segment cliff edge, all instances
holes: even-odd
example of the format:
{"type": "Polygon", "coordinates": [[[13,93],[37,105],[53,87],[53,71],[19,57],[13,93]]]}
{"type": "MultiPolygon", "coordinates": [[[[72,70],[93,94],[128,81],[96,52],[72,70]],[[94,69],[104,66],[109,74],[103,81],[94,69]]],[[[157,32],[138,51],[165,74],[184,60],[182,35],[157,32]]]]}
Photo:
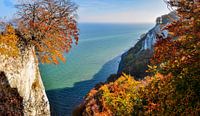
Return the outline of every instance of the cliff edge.
{"type": "MultiPolygon", "coordinates": [[[[48,100],[45,91],[39,70],[38,65],[37,59],[34,52],[34,49],[31,48],[24,51],[23,55],[20,54],[17,58],[5,58],[5,56],[0,55],[0,67],[1,77],[0,75],[1,80],[0,87],[3,88],[10,88],[10,90],[6,91],[8,96],[8,94],[12,94],[13,90],[16,95],[14,98],[17,98],[18,103],[18,109],[16,108],[17,112],[23,112],[21,113],[23,114],[19,113],[20,115],[31,116],[49,116],[50,114],[50,109],[48,100]],[[20,95],[18,97],[17,94],[18,94],[20,95]],[[19,101],[22,100],[22,102],[19,101]]],[[[7,107],[7,109],[4,108],[6,107],[1,107],[1,105],[3,106],[7,106],[6,102],[1,101],[0,108],[0,115],[6,115],[10,112],[16,112],[14,107],[7,107]]],[[[1,93],[2,93],[6,94],[4,90],[0,89],[1,93]]],[[[3,99],[7,96],[0,96],[2,100],[3,99]]]]}
{"type": "Polygon", "coordinates": [[[131,48],[126,52],[122,55],[118,70],[118,74],[121,75],[122,72],[129,74],[135,78],[136,80],[140,80],[144,78],[146,75],[150,75],[145,71],[148,69],[148,65],[150,64],[150,60],[153,54],[153,47],[156,41],[156,36],[164,36],[165,39],[168,35],[168,31],[167,30],[163,30],[163,28],[177,18],[176,14],[173,12],[170,13],[157,18],[156,21],[156,25],[149,31],[145,34],[142,34],[139,40],[135,45],[135,46],[131,48]]]}

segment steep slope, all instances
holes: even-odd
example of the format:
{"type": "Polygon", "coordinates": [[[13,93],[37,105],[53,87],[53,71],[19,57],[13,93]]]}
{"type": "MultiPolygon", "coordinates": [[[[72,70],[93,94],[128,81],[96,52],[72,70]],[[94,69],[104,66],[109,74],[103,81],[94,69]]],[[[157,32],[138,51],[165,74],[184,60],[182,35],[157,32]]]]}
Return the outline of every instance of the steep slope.
{"type": "MultiPolygon", "coordinates": [[[[15,58],[5,58],[5,56],[0,56],[0,71],[6,76],[1,76],[5,82],[5,84],[7,79],[8,83],[9,84],[4,85],[3,83],[2,88],[9,85],[11,89],[12,88],[16,88],[15,92],[16,96],[18,93],[23,100],[22,106],[23,104],[23,108],[21,108],[23,115],[30,116],[37,116],[39,115],[46,116],[50,115],[50,111],[49,104],[45,91],[40,75],[40,73],[38,67],[38,63],[34,54],[34,49],[30,48],[32,49],[27,49],[24,53],[24,55],[19,55],[19,57],[15,58]]],[[[6,115],[7,110],[2,107],[0,107],[0,114],[3,113],[2,115],[6,115]]],[[[6,106],[6,102],[3,102],[2,106],[6,106]]],[[[11,94],[12,91],[8,91],[7,95],[8,94],[11,94]]],[[[3,97],[4,96],[0,97],[3,98],[3,97]]]]}
{"type": "Polygon", "coordinates": [[[119,65],[118,74],[121,74],[122,72],[126,72],[124,73],[129,74],[135,77],[135,79],[144,79],[142,78],[149,74],[145,72],[147,69],[150,62],[150,58],[152,57],[153,51],[153,47],[156,41],[156,36],[164,36],[164,38],[167,37],[168,33],[168,31],[167,30],[163,30],[164,27],[172,21],[176,19],[178,19],[177,18],[174,12],[172,12],[170,13],[157,18],[155,27],[153,27],[150,31],[145,34],[141,35],[140,39],[139,40],[136,44],[135,46],[130,49],[125,53],[122,55],[120,64],[119,65]]]}

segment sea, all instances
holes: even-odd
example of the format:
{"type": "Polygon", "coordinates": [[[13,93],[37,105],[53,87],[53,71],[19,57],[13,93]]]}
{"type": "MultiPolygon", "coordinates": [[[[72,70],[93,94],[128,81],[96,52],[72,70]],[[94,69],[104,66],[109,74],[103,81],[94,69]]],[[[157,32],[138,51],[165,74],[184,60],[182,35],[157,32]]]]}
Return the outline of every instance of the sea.
{"type": "Polygon", "coordinates": [[[62,63],[62,61],[59,65],[51,64],[40,64],[39,66],[42,78],[50,104],[51,110],[51,114],[54,116],[71,116],[73,109],[77,106],[83,101],[84,97],[97,83],[106,81],[110,74],[113,74],[117,72],[119,63],[121,58],[121,55],[130,48],[134,46],[136,42],[140,39],[140,35],[146,33],[155,24],[130,24],[92,23],[80,23],[78,25],[80,32],[80,36],[79,40],[78,45],[73,45],[69,53],[65,54],[66,59],[66,63],[62,63]]]}

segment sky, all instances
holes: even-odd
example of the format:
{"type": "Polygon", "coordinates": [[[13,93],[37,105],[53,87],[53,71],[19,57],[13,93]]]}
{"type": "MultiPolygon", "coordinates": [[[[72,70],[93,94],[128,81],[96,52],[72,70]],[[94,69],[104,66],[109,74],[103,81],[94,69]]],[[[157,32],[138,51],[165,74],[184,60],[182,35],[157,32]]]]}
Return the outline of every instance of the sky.
{"type": "MultiPolygon", "coordinates": [[[[78,12],[77,10],[78,16],[78,21],[81,22],[87,22],[91,23],[95,22],[104,23],[154,23],[156,19],[156,17],[169,13],[169,9],[168,11],[167,6],[163,0],[70,0],[76,3],[79,7],[78,12]]],[[[0,17],[2,18],[6,16],[8,19],[12,17],[15,11],[14,5],[16,0],[0,0],[0,17]]]]}

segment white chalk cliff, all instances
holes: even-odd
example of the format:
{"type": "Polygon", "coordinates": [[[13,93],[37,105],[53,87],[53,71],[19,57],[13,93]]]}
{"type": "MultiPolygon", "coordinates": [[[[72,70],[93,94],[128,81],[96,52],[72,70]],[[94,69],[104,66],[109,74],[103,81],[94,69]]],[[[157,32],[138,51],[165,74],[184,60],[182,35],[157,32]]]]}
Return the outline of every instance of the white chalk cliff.
{"type": "Polygon", "coordinates": [[[164,28],[169,24],[174,21],[178,19],[178,18],[175,12],[172,12],[170,13],[157,18],[156,21],[156,25],[150,30],[146,33],[141,35],[139,40],[135,45],[122,55],[118,70],[118,74],[120,74],[123,72],[132,75],[135,79],[139,80],[144,78],[145,76],[149,75],[146,71],[148,68],[149,63],[150,65],[150,60],[153,54],[154,46],[157,40],[157,38],[158,36],[164,38],[162,39],[166,39],[168,36],[169,32],[164,28]]]}
{"type": "Polygon", "coordinates": [[[37,59],[35,56],[33,47],[30,49],[25,50],[24,55],[19,55],[19,57],[15,58],[5,58],[5,56],[0,55],[0,71],[5,73],[5,75],[9,83],[12,88],[17,88],[19,94],[23,99],[23,112],[25,116],[49,116],[50,114],[50,108],[43,84],[40,74],[37,59]]]}

